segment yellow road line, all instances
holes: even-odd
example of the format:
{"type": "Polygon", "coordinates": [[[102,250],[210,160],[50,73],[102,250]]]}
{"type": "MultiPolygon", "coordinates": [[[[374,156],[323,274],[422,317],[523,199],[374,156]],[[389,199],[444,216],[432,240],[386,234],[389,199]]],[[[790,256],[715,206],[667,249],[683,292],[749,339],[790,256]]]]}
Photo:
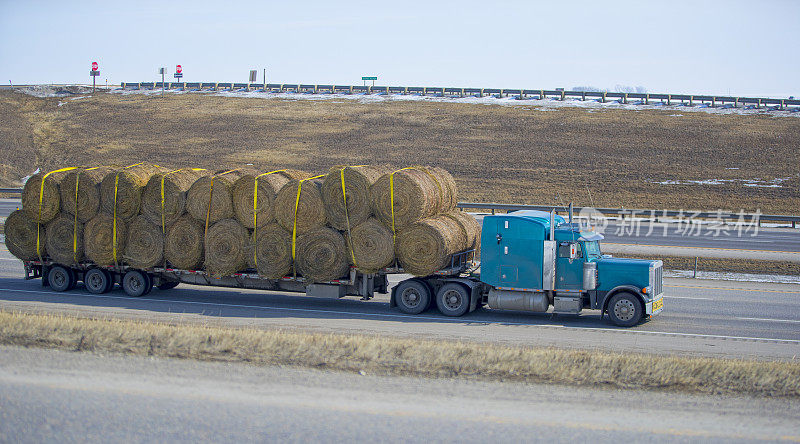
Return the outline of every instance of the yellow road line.
{"type": "Polygon", "coordinates": [[[701,286],[693,286],[671,285],[665,285],[665,287],[680,288],[706,289],[711,290],[739,291],[758,292],[778,293],[789,294],[800,294],[800,290],[794,291],[767,290],[763,289],[752,289],[730,288],[709,287],[701,286]]]}
{"type": "Polygon", "coordinates": [[[615,243],[608,242],[604,242],[604,245],[636,246],[641,247],[675,248],[690,249],[716,250],[729,251],[756,252],[778,253],[793,254],[800,254],[800,252],[788,251],[764,250],[742,249],[725,248],[711,247],[693,247],[683,246],[661,245],[639,244],[615,243]]]}

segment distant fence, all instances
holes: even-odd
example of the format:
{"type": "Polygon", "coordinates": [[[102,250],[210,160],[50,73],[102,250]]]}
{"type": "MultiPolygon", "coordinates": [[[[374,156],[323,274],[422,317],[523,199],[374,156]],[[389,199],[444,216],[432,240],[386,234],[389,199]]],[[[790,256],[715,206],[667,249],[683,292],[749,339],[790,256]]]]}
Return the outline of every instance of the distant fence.
{"type": "MultiPolygon", "coordinates": [[[[609,208],[573,207],[573,214],[578,215],[583,209],[592,210],[603,215],[619,216],[621,219],[637,217],[657,220],[661,218],[676,218],[692,220],[743,220],[760,224],[765,221],[774,222],[790,222],[793,229],[800,220],[800,216],[763,214],[757,213],[735,213],[720,211],[665,210],[643,209],[609,208]]],[[[511,211],[534,210],[547,211],[556,210],[556,213],[566,214],[568,210],[563,207],[559,207],[539,205],[525,205],[490,203],[480,203],[460,202],[456,205],[462,209],[478,209],[487,210],[494,214],[497,210],[507,212],[511,211]]]]}
{"type": "MultiPolygon", "coordinates": [[[[707,105],[711,107],[773,107],[778,110],[784,110],[791,106],[800,107],[800,99],[784,99],[761,97],[746,97],[678,94],[571,91],[536,89],[463,88],[449,87],[366,86],[362,85],[304,84],[250,83],[180,82],[139,82],[135,83],[121,82],[121,88],[130,90],[149,89],[170,89],[202,91],[251,91],[274,92],[368,94],[401,94],[434,95],[443,97],[490,96],[504,97],[515,96],[522,98],[554,99],[563,101],[567,99],[594,100],[601,102],[616,101],[625,104],[632,103],[648,105],[652,103],[662,103],[667,105],[682,104],[692,106],[696,104],[707,105]]],[[[793,108],[797,112],[800,108],[793,108]]]]}

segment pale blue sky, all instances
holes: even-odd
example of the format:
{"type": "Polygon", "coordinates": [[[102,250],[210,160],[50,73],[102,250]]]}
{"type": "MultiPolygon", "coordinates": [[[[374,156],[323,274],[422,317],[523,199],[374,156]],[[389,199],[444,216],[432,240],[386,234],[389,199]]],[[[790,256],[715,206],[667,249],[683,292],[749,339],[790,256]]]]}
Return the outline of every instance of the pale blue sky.
{"type": "Polygon", "coordinates": [[[377,75],[381,85],[545,88],[585,86],[614,89],[616,85],[643,86],[650,92],[697,93],[775,96],[800,96],[800,1],[559,1],[545,2],[327,1],[128,1],[36,1],[0,0],[0,82],[5,83],[88,83],[91,60],[101,64],[99,82],[156,81],[158,66],[165,66],[171,74],[178,63],[183,64],[186,81],[246,81],[249,69],[267,70],[268,82],[360,84],[361,75],[377,75]]]}

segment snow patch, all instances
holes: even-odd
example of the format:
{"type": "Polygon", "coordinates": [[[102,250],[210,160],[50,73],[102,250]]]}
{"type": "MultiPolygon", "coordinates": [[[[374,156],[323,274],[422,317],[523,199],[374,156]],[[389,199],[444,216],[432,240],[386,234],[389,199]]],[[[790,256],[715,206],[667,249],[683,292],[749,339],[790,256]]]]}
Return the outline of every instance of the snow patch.
{"type": "MultiPolygon", "coordinates": [[[[697,271],[697,278],[702,279],[755,282],[780,283],[800,284],[800,276],[784,275],[753,274],[741,273],[718,272],[702,271],[697,271]]],[[[692,278],[695,273],[691,270],[664,270],[664,277],[692,278]]]]}
{"type": "MultiPolygon", "coordinates": [[[[216,91],[206,90],[190,90],[165,90],[164,94],[206,94],[227,97],[238,97],[293,100],[324,100],[353,101],[368,104],[398,101],[447,102],[520,107],[524,106],[540,111],[550,111],[562,108],[583,108],[589,112],[606,109],[644,110],[648,109],[659,110],[669,110],[687,112],[700,112],[712,114],[729,114],[750,115],[761,114],[776,117],[800,117],[800,113],[794,110],[770,111],[765,108],[758,109],[740,108],[725,108],[683,104],[667,105],[656,101],[648,105],[631,103],[625,104],[620,100],[612,100],[604,103],[594,99],[584,101],[577,98],[569,98],[565,100],[550,98],[540,99],[536,96],[527,96],[511,95],[506,97],[490,96],[481,97],[468,95],[464,97],[452,96],[411,94],[361,93],[348,94],[340,93],[310,93],[250,91],[243,90],[229,91],[216,91]]],[[[162,94],[161,89],[151,89],[125,90],[116,87],[108,92],[125,95],[140,94],[145,95],[162,94]]]]}
{"type": "Polygon", "coordinates": [[[20,182],[24,185],[32,176],[37,174],[40,173],[40,168],[37,168],[34,172],[29,175],[24,177],[20,179],[20,182]]]}

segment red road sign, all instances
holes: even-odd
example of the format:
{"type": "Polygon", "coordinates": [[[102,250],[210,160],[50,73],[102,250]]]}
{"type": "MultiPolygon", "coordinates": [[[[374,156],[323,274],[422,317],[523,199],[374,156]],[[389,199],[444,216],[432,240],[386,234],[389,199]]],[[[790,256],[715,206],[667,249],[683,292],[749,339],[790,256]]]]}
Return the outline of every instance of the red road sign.
{"type": "Polygon", "coordinates": [[[176,68],[176,72],[178,73],[182,73],[182,67],[181,65],[177,65],[176,68]]]}
{"type": "Polygon", "coordinates": [[[97,71],[99,66],[97,62],[92,62],[91,67],[93,68],[91,69],[97,71]]]}

